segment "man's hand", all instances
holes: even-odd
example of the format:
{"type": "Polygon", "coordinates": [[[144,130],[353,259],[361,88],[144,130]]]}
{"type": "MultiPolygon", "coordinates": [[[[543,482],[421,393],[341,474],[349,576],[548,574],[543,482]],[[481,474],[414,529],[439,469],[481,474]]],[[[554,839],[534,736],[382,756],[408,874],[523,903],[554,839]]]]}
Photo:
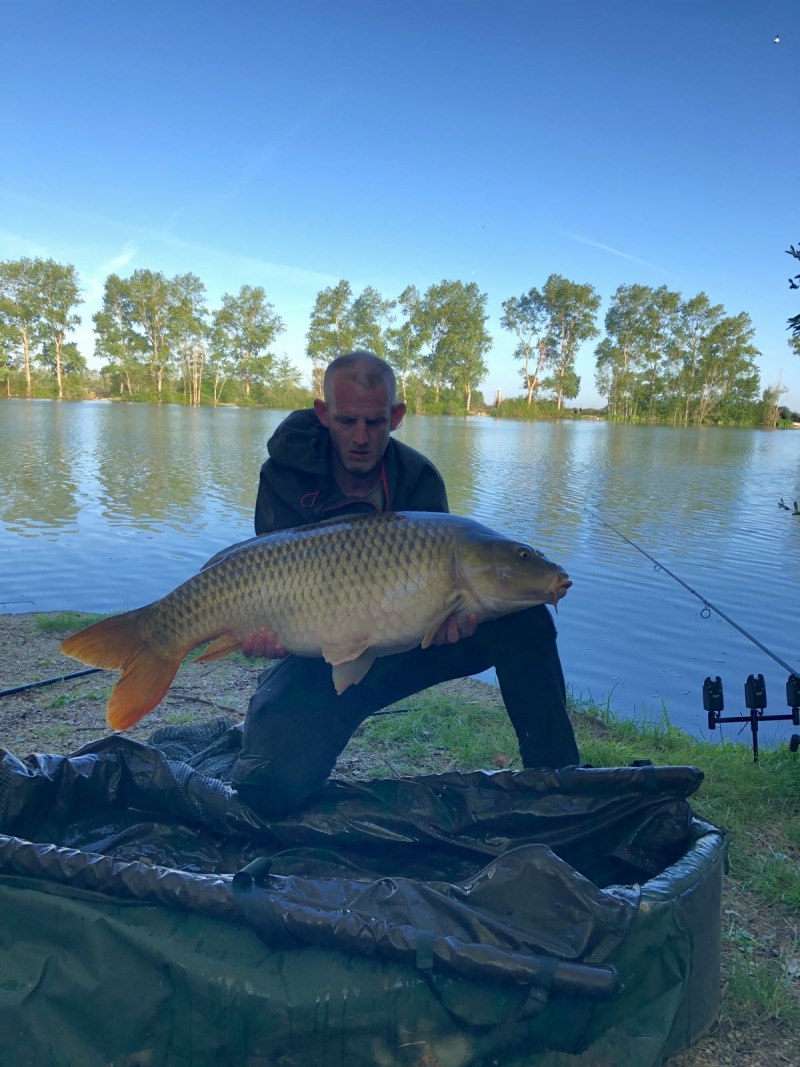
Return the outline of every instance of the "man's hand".
{"type": "Polygon", "coordinates": [[[282,658],[287,655],[286,651],[279,643],[275,632],[262,628],[261,630],[246,635],[242,642],[241,649],[242,654],[249,657],[255,657],[271,659],[282,658]]]}
{"type": "Polygon", "coordinates": [[[464,621],[460,629],[455,614],[448,617],[439,627],[433,639],[433,645],[455,644],[459,639],[472,636],[476,631],[478,622],[476,614],[470,614],[464,621]]]}

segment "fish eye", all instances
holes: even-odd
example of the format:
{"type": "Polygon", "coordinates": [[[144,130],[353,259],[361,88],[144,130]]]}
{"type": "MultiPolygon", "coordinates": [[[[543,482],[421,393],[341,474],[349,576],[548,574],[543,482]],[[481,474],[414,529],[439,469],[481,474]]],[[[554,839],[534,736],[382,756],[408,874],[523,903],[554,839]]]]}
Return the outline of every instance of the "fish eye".
{"type": "Polygon", "coordinates": [[[530,558],[531,554],[530,550],[524,547],[517,548],[517,555],[519,559],[525,559],[530,558]]]}

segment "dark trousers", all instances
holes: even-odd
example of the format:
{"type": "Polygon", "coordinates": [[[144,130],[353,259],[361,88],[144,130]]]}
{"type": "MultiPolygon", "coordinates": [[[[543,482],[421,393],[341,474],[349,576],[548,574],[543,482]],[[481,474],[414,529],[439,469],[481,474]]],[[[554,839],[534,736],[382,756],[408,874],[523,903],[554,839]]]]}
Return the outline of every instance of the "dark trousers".
{"type": "Polygon", "coordinates": [[[579,756],[567,711],[564,680],[556,643],[556,630],[549,610],[543,605],[482,623],[473,636],[451,644],[430,647],[377,659],[362,681],[338,696],[333,686],[331,668],[324,660],[287,656],[263,672],[249,706],[244,728],[241,752],[233,770],[232,783],[245,803],[268,816],[277,817],[295,808],[324,783],[357,726],[374,712],[438,683],[495,668],[506,710],[517,735],[523,767],[577,765],[579,756]]]}

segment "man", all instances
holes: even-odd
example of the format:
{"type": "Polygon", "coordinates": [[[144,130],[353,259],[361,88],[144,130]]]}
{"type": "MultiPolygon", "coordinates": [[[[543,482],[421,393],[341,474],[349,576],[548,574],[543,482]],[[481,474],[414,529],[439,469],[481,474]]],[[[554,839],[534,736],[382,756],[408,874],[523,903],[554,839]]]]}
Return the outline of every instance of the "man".
{"type": "MultiPolygon", "coordinates": [[[[441,626],[431,647],[377,659],[364,679],[338,697],[333,686],[330,666],[323,660],[286,655],[278,634],[265,631],[251,635],[243,645],[244,653],[279,659],[260,676],[244,725],[242,750],[233,769],[232,783],[246,803],[267,816],[278,817],[297,807],[324,783],[357,726],[373,712],[437,683],[495,668],[508,715],[517,734],[523,766],[561,766],[578,764],[578,752],[566,708],[565,690],[552,617],[543,604],[478,625],[471,615],[460,630],[453,616],[441,626]]],[[[389,365],[369,352],[355,351],[334,359],[325,372],[323,400],[315,400],[313,410],[295,411],[284,420],[268,443],[269,458],[262,467],[254,517],[257,535],[355,512],[386,511],[449,511],[445,487],[439,472],[425,457],[390,436],[404,418],[406,405],[396,400],[394,375],[389,365]]]]}

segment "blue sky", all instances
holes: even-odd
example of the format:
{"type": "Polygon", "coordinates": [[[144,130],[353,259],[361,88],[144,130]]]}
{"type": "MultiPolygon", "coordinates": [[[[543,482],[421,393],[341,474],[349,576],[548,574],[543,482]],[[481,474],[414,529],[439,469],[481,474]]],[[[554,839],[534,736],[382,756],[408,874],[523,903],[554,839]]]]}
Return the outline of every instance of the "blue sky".
{"type": "MultiPolygon", "coordinates": [[[[483,389],[487,398],[521,391],[511,336],[500,329],[501,303],[557,273],[596,286],[604,305],[620,283],[665,284],[689,297],[703,289],[731,315],[746,310],[755,324],[763,384],[788,385],[785,401],[800,410],[800,360],[787,346],[786,320],[800,305],[787,283],[793,262],[783,251],[800,240],[800,0],[653,0],[520,2],[332,0],[123,3],[26,1],[4,5],[0,50],[3,129],[0,180],[0,259],[39,254],[75,264],[86,290],[79,344],[91,360],[91,321],[107,274],[145,267],[170,273],[194,271],[207,285],[211,303],[244,284],[262,285],[288,327],[276,346],[306,372],[305,334],[316,291],[345,277],[357,291],[371,283],[387,297],[446,278],[474,281],[488,294],[494,345],[483,389]]],[[[596,402],[592,343],[577,357],[584,405],[596,402]]]]}

